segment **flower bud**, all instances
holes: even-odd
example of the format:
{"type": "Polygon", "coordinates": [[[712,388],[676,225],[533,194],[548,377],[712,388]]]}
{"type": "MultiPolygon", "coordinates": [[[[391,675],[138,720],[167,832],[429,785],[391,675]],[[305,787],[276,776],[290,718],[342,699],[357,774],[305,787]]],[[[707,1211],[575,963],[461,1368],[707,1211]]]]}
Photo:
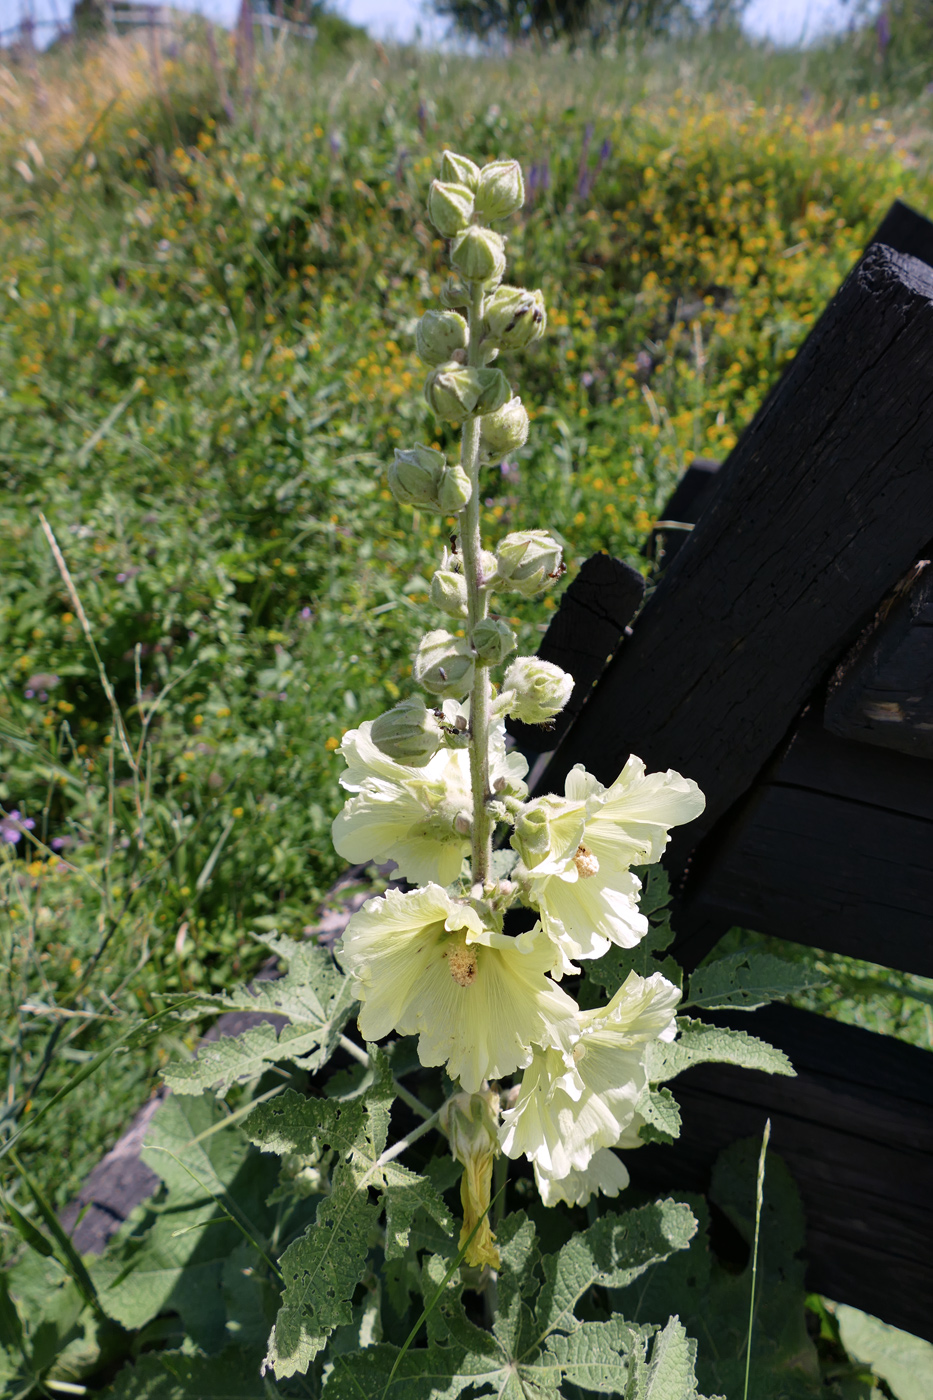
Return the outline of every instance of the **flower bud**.
{"type": "Polygon", "coordinates": [[[458,1093],[448,1100],[441,1112],[441,1124],[449,1139],[451,1155],[465,1167],[461,1182],[461,1199],[464,1215],[459,1245],[466,1248],[465,1260],[472,1268],[486,1265],[497,1270],[500,1266],[500,1256],[489,1220],[493,1163],[499,1152],[498,1129],[500,1100],[497,1091],[487,1090],[476,1094],[458,1093]]]}
{"type": "Polygon", "coordinates": [[[506,264],[503,237],[493,231],[471,224],[453,240],[450,253],[451,263],[464,279],[471,282],[489,283],[501,280],[506,264]]]}
{"type": "Polygon", "coordinates": [[[474,197],[472,191],[464,185],[434,180],[430,187],[427,203],[428,216],[440,234],[448,238],[454,237],[468,226],[473,215],[474,205],[474,197]]]}
{"type": "Polygon", "coordinates": [[[425,386],[425,398],[437,418],[459,425],[473,413],[491,413],[503,405],[510,396],[508,383],[501,371],[489,368],[471,368],[451,362],[436,369],[429,377],[425,386]]]}
{"type": "Polygon", "coordinates": [[[474,194],[479,184],[481,172],[478,166],[467,157],[445,150],[442,156],[440,176],[442,182],[459,184],[468,188],[474,194]]]}
{"type": "Polygon", "coordinates": [[[469,290],[459,277],[447,277],[441,287],[440,296],[441,304],[448,309],[455,309],[467,305],[471,299],[469,290]]]}
{"type": "Polygon", "coordinates": [[[529,426],[528,414],[518,396],[514,396],[495,412],[484,415],[481,420],[480,460],[484,463],[499,461],[525,444],[528,438],[529,426]]]}
{"type": "Polygon", "coordinates": [[[540,290],[531,291],[511,286],[500,286],[484,305],[483,328],[484,340],[492,342],[504,351],[522,350],[541,337],[546,330],[547,320],[544,298],[540,290]]]}
{"type": "Polygon", "coordinates": [[[498,160],[485,165],[481,171],[475,202],[476,215],[482,220],[493,222],[503,219],[523,206],[525,195],[521,165],[515,160],[498,160]]]}
{"type": "Polygon", "coordinates": [[[446,698],[463,698],[468,692],[472,684],[474,667],[474,658],[469,642],[441,629],[429,633],[424,637],[414,658],[413,675],[415,682],[431,693],[446,698]]]}
{"type": "Polygon", "coordinates": [[[480,662],[487,665],[496,665],[503,661],[516,647],[517,639],[515,634],[505,621],[500,619],[486,618],[479,621],[474,628],[471,637],[472,646],[480,662]]]}
{"type": "Polygon", "coordinates": [[[567,703],[573,690],[573,677],[553,664],[535,657],[518,657],[509,666],[503,679],[502,688],[503,701],[512,692],[507,711],[514,718],[527,724],[542,724],[555,717],[567,703]]]}
{"type": "Polygon", "coordinates": [[[420,319],[416,332],[416,348],[421,361],[430,366],[439,366],[451,360],[455,351],[467,348],[469,333],[466,320],[455,311],[428,310],[420,319]]]}
{"type": "Polygon", "coordinates": [[[389,485],[397,501],[436,513],[457,514],[469,500],[472,489],[469,479],[459,464],[447,464],[444,453],[420,444],[411,449],[395,450],[395,459],[388,472],[389,485]]]}
{"type": "Polygon", "coordinates": [[[494,586],[500,591],[515,591],[526,597],[532,597],[541,591],[563,571],[561,544],[545,529],[510,533],[500,542],[496,550],[497,574],[494,586]]]}
{"type": "Polygon", "coordinates": [[[421,767],[428,763],[443,743],[443,732],[435,714],[427,709],[421,697],[412,697],[403,701],[373,721],[370,733],[373,744],[390,758],[410,766],[421,767]]]}
{"type": "Polygon", "coordinates": [[[585,802],[573,802],[555,795],[545,795],[526,805],[516,819],[511,845],[517,851],[526,869],[532,871],[546,860],[558,865],[565,864],[579,848],[582,840],[586,816],[585,802]]]}
{"type": "Polygon", "coordinates": [[[431,601],[440,610],[454,617],[461,618],[467,616],[468,610],[466,581],[463,575],[450,569],[439,569],[433,576],[430,592],[431,601]]]}

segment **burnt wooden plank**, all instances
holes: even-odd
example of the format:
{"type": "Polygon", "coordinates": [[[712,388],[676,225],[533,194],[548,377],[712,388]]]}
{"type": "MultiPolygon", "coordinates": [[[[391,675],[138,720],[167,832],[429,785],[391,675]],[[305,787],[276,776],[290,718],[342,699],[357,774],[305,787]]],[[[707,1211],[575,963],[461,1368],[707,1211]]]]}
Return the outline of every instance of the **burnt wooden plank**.
{"type": "Polygon", "coordinates": [[[697,780],[708,798],[705,817],[676,833],[669,852],[669,867],[683,870],[691,849],[752,783],[809,696],[888,590],[903,575],[933,531],[933,270],[881,246],[872,246],[844,283],[776,390],[723,465],[712,501],[659,583],[614,661],[549,766],[543,783],[553,791],[578,761],[606,783],[613,780],[632,751],[652,768],[673,767],[697,780]]]}
{"type": "Polygon", "coordinates": [[[645,580],[639,572],[622,561],[600,552],[586,560],[566,590],[538,649],[537,656],[559,666],[574,677],[574,688],[568,704],[551,726],[533,726],[509,719],[505,725],[524,751],[545,752],[554,749],[582,709],[594,685],[618,646],[624,631],[640,604],[645,590],[645,580]]]}
{"type": "Polygon", "coordinates": [[[676,1079],[673,1087],[683,1109],[683,1136],[671,1147],[649,1146],[625,1158],[635,1181],[651,1190],[706,1189],[717,1152],[739,1137],[760,1136],[767,1116],[772,1119],[772,1148],[786,1160],[802,1196],[807,1224],[808,1286],[836,1300],[852,1304],[918,1335],[933,1338],[933,1144],[933,1055],[909,1045],[791,1007],[773,1006],[745,1017],[722,1015],[710,1018],[754,1032],[788,1052],[798,1075],[792,1080],[721,1066],[701,1066],[676,1079]]]}
{"type": "Polygon", "coordinates": [[[928,560],[922,560],[904,583],[885,603],[876,618],[839,666],[830,684],[825,711],[825,725],[834,734],[933,760],[933,571],[928,560]]]}
{"type": "Polygon", "coordinates": [[[872,244],[883,244],[902,254],[914,257],[933,267],[933,222],[899,200],[895,200],[871,240],[872,244]]]}
{"type": "Polygon", "coordinates": [[[715,940],[716,931],[735,925],[926,976],[933,974],[933,764],[842,740],[825,732],[815,706],[796,729],[786,750],[698,855],[677,917],[688,961],[695,961],[715,940]]]}
{"type": "Polygon", "coordinates": [[[680,526],[694,526],[711,499],[721,463],[716,459],[696,458],[683,474],[661,512],[661,516],[649,535],[642,552],[659,567],[666,567],[677,554],[691,531],[680,526]]]}

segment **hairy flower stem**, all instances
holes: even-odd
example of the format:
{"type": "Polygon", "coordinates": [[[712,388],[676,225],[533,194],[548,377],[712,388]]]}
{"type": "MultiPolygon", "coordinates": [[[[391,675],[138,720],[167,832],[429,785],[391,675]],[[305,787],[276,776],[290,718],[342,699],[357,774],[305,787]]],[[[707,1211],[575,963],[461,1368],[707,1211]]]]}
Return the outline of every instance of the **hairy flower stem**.
{"type": "MultiPolygon", "coordinates": [[[[489,739],[491,695],[488,665],[476,664],[470,699],[470,763],[473,810],[472,837],[472,881],[485,886],[490,877],[492,834],[492,823],[486,805],[489,795],[489,739]]],[[[474,415],[463,423],[461,464],[472,485],[471,497],[461,515],[461,547],[468,602],[468,624],[471,631],[488,613],[487,595],[482,588],[479,461],[481,424],[479,416],[474,415]]],[[[482,367],[480,340],[484,297],[481,285],[474,284],[468,311],[469,334],[469,366],[482,367]]]]}

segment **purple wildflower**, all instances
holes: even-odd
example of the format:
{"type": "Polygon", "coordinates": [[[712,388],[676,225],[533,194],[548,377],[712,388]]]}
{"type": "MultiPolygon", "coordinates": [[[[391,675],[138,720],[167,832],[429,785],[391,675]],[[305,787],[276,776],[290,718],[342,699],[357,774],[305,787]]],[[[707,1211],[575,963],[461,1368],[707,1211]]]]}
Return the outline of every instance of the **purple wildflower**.
{"type": "Polygon", "coordinates": [[[890,17],[886,10],[882,10],[877,16],[876,25],[877,37],[879,52],[883,58],[891,38],[890,17]]]}
{"type": "Polygon", "coordinates": [[[0,840],[15,846],[21,839],[23,830],[32,830],[35,825],[34,819],[22,816],[18,809],[14,809],[9,813],[0,818],[0,840]]]}

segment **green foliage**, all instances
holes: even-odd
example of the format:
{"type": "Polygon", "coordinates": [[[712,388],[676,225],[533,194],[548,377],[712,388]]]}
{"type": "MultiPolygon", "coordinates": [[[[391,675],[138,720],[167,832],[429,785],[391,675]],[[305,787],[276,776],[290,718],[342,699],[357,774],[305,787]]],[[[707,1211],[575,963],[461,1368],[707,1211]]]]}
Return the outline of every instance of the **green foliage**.
{"type": "MultiPolygon", "coordinates": [[[[607,1215],[570,1240],[556,1255],[539,1256],[533,1225],[521,1215],[510,1216],[501,1227],[502,1257],[498,1313],[491,1332],[483,1331],[468,1318],[461,1300],[462,1282],[451,1280],[441,1302],[429,1320],[429,1346],[405,1351],[383,1345],[338,1358],[324,1391],[325,1400],[355,1400],[362,1394],[393,1400],[461,1395],[464,1391],[505,1397],[540,1396],[542,1400],[559,1400],[562,1379],[606,1394],[628,1385],[629,1355],[639,1344],[644,1354],[644,1329],[630,1326],[621,1316],[598,1322],[581,1322],[574,1311],[591,1286],[617,1288],[627,1285],[676,1251],[686,1248],[697,1226],[690,1209],[668,1200],[621,1215],[607,1215]]],[[[697,1392],[687,1384],[670,1392],[670,1400],[688,1400],[697,1392]]],[[[633,1388],[633,1400],[663,1395],[663,1389],[633,1388]]]]}
{"type": "Polygon", "coordinates": [[[725,1063],[766,1072],[793,1076],[794,1070],[785,1054],[748,1033],[714,1025],[684,1017],[678,1019],[678,1038],[670,1043],[652,1042],[648,1058],[649,1079],[654,1083],[666,1081],[694,1065],[711,1062],[725,1063]]]}
{"type": "Polygon", "coordinates": [[[812,989],[825,986],[827,979],[815,969],[767,954],[740,952],[707,963],[690,977],[684,1008],[703,1010],[738,1009],[751,1011],[772,1001],[797,996],[812,989]]]}
{"type": "MultiPolygon", "coordinates": [[[[702,1198],[687,1197],[701,1225],[688,1250],[673,1257],[653,1271],[644,1284],[617,1297],[616,1304],[639,1322],[663,1322],[673,1310],[698,1343],[697,1376],[702,1390],[732,1397],[743,1393],[751,1266],[749,1255],[754,1233],[756,1173],[760,1141],[749,1138],[722,1153],[714,1169],[709,1199],[725,1215],[736,1232],[733,1255],[725,1264],[712,1252],[708,1238],[709,1210],[702,1198]]],[[[816,1351],[805,1326],[805,1264],[799,1257],[804,1241],[803,1214],[793,1181],[779,1156],[768,1153],[758,1261],[759,1287],[752,1346],[753,1395],[762,1400],[814,1400],[825,1395],[816,1351]]]]}
{"type": "Polygon", "coordinates": [[[393,1093],[391,1072],[383,1054],[371,1046],[372,1072],[356,1095],[348,1099],[306,1099],[292,1091],[255,1109],[246,1122],[245,1131],[263,1150],[317,1159],[330,1150],[338,1156],[329,1194],[319,1204],[313,1226],[282,1255],[281,1266],[285,1282],[283,1298],[270,1341],[266,1363],[279,1378],[305,1372],[336,1327],[352,1322],[351,1300],[366,1267],[371,1235],[383,1206],[386,1212],[386,1259],[403,1257],[416,1211],[423,1208],[447,1231],[453,1230],[449,1212],[430,1181],[392,1161],[382,1163],[393,1093]],[[379,1207],[370,1198],[370,1191],[381,1193],[379,1207]]]}
{"type": "Polygon", "coordinates": [[[219,994],[188,999],[189,1015],[208,1009],[265,1013],[289,1018],[279,1031],[270,1021],[254,1025],[237,1036],[222,1035],[218,1040],[202,1046],[194,1060],[171,1066],[163,1076],[174,1093],[199,1094],[208,1087],[221,1096],[235,1083],[257,1077],[270,1064],[284,1059],[312,1072],[330,1059],[355,1003],[348,982],[336,965],[330,952],[308,943],[301,944],[285,937],[267,936],[261,941],[289,966],[285,975],[219,994]]]}

